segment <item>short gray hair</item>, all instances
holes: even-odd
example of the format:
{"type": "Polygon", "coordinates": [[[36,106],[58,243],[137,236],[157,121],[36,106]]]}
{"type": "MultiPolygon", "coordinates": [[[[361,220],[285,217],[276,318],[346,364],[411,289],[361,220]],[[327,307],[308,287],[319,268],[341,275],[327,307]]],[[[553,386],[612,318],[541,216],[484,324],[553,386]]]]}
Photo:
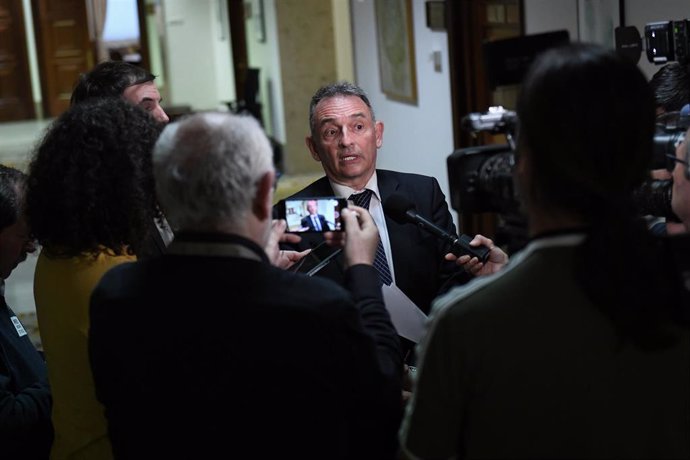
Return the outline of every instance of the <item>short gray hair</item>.
{"type": "Polygon", "coordinates": [[[375,121],[374,111],[367,95],[363,89],[352,83],[345,81],[338,81],[340,82],[331,83],[320,88],[316,92],[312,97],[309,109],[309,119],[310,129],[313,137],[316,130],[316,121],[314,117],[315,108],[322,100],[334,97],[347,97],[351,96],[358,97],[363,101],[370,110],[372,121],[375,121]]]}
{"type": "Polygon", "coordinates": [[[274,171],[270,144],[259,123],[253,117],[217,112],[206,112],[192,115],[166,126],[154,149],[153,162],[158,198],[167,218],[176,230],[210,229],[219,225],[236,225],[246,214],[256,193],[258,182],[265,173],[274,171]]]}

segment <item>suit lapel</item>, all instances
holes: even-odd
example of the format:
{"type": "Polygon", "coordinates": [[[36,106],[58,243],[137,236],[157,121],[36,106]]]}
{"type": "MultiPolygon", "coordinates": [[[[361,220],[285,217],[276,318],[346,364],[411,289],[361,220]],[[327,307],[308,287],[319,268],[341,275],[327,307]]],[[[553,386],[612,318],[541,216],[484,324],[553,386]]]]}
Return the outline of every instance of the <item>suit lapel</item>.
{"type": "MultiPolygon", "coordinates": [[[[311,196],[315,197],[322,196],[331,196],[335,194],[327,178],[325,176],[315,182],[310,186],[302,191],[305,192],[311,196]]],[[[301,192],[300,195],[307,196],[301,192]]]]}
{"type": "Polygon", "coordinates": [[[390,171],[382,170],[377,170],[377,184],[379,189],[380,197],[382,203],[391,195],[395,193],[399,186],[398,178],[395,174],[390,171]]]}
{"type": "MultiPolygon", "coordinates": [[[[404,265],[409,263],[406,259],[406,246],[412,241],[409,234],[410,231],[414,231],[414,227],[408,228],[408,224],[399,224],[392,220],[384,213],[392,254],[394,268],[396,276],[396,283],[399,287],[403,288],[407,287],[408,281],[405,275],[407,271],[404,265]]],[[[377,170],[377,180],[382,203],[394,193],[399,193],[412,200],[415,198],[406,195],[403,190],[400,190],[398,177],[395,172],[383,170],[377,170]]]]}

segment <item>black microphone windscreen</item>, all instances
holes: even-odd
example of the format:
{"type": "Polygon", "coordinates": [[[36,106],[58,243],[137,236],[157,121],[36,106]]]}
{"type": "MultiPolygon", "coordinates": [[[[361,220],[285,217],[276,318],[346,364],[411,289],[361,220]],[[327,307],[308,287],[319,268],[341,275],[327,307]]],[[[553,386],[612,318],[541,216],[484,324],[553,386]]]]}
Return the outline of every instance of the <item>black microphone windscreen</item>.
{"type": "Polygon", "coordinates": [[[393,194],[387,198],[383,204],[383,208],[386,215],[387,215],[396,222],[401,224],[410,222],[411,218],[407,213],[407,211],[415,209],[415,205],[404,196],[397,194],[393,194]]]}

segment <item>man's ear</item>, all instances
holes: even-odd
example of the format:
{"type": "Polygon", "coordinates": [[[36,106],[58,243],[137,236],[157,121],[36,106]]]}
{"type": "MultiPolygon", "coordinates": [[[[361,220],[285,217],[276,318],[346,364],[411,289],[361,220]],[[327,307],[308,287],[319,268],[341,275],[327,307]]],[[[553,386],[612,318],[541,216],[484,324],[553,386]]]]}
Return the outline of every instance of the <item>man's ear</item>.
{"type": "Polygon", "coordinates": [[[305,139],[306,144],[311,154],[311,155],[316,161],[321,162],[321,159],[312,136],[307,136],[305,139]]]}
{"type": "Polygon", "coordinates": [[[375,125],[375,129],[376,147],[379,148],[382,146],[384,128],[384,124],[380,121],[376,121],[375,125]]]}
{"type": "Polygon", "coordinates": [[[262,221],[273,218],[272,217],[273,188],[275,179],[275,172],[271,171],[263,175],[258,182],[257,187],[257,191],[252,203],[252,211],[258,220],[262,221]]]}

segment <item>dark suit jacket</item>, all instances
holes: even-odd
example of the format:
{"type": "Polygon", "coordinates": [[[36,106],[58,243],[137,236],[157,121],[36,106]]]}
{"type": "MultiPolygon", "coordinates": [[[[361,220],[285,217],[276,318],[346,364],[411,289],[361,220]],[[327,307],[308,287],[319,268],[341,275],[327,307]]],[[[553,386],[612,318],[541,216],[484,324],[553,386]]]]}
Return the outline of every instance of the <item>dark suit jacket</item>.
{"type": "MultiPolygon", "coordinates": [[[[309,215],[302,218],[301,223],[302,227],[308,227],[310,231],[315,231],[314,225],[310,215],[309,215]]],[[[319,214],[318,217],[323,231],[329,231],[330,227],[324,216],[319,214]]]]}
{"type": "MultiPolygon", "coordinates": [[[[396,285],[425,313],[429,312],[431,301],[450,284],[466,282],[468,276],[452,262],[445,261],[444,257],[449,248],[447,244],[433,235],[412,224],[399,224],[386,216],[386,224],[390,241],[396,281],[396,285]]],[[[383,203],[391,194],[400,194],[415,204],[418,213],[453,235],[457,235],[445,198],[435,178],[416,174],[403,173],[385,170],[377,170],[378,187],[383,203]]],[[[333,196],[334,193],[327,178],[323,177],[289,198],[324,196],[333,196]]],[[[321,270],[318,275],[330,278],[340,283],[344,281],[341,255],[338,260],[321,270]]],[[[314,246],[322,240],[322,236],[317,234],[303,235],[299,250],[314,246]]]]}
{"type": "Polygon", "coordinates": [[[28,335],[20,336],[12,319],[15,315],[5,302],[4,297],[0,296],[0,457],[6,459],[47,460],[49,455],[53,440],[53,429],[51,421],[52,398],[48,381],[47,367],[41,355],[37,352],[28,335]]]}
{"type": "Polygon", "coordinates": [[[347,271],[347,283],[353,294],[329,280],[292,273],[271,266],[261,248],[239,237],[177,235],[166,256],[121,265],[105,274],[91,298],[90,355],[97,397],[104,405],[115,458],[378,458],[392,458],[397,447],[397,429],[400,421],[402,358],[396,334],[384,305],[373,267],[358,265],[347,271]],[[174,247],[189,242],[239,245],[257,256],[253,259],[227,256],[178,255],[174,247]]]}

